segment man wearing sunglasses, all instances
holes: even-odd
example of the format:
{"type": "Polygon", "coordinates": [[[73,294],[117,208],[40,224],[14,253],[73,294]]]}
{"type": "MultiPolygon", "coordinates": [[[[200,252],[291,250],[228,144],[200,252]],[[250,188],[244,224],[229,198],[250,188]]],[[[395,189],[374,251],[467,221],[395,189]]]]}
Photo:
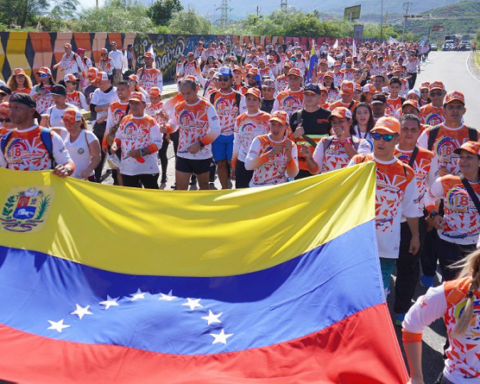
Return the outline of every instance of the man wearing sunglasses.
{"type": "Polygon", "coordinates": [[[418,190],[413,169],[394,156],[395,147],[398,143],[401,130],[401,123],[395,117],[381,117],[371,131],[374,142],[374,154],[358,154],[351,159],[349,165],[354,165],[373,160],[376,164],[376,229],[382,275],[385,293],[388,289],[391,275],[394,270],[399,255],[401,220],[405,217],[412,235],[408,251],[415,256],[418,252],[420,247],[420,241],[418,225],[418,218],[422,215],[416,202],[418,198],[418,190]]]}
{"type": "Polygon", "coordinates": [[[210,101],[217,113],[220,121],[221,133],[212,144],[213,157],[217,165],[218,176],[223,189],[228,189],[229,167],[230,169],[233,152],[234,130],[236,119],[239,115],[247,110],[246,106],[245,97],[238,92],[233,90],[233,72],[231,68],[227,67],[222,67],[219,71],[218,82],[219,86],[219,90],[212,93],[210,97],[210,101]]]}
{"type": "Polygon", "coordinates": [[[431,103],[421,107],[420,111],[420,115],[421,123],[433,126],[439,125],[445,121],[445,111],[443,107],[444,100],[445,96],[445,88],[443,83],[439,81],[434,81],[429,86],[429,96],[431,103]]]}

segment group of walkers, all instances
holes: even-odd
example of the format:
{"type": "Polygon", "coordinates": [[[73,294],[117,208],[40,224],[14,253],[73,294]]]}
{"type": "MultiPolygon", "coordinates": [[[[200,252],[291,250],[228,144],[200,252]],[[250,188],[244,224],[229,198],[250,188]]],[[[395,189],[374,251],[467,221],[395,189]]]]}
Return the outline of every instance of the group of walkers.
{"type": "Polygon", "coordinates": [[[194,51],[180,58],[176,73],[179,95],[164,103],[161,99],[163,79],[151,53],[144,54],[144,66],[135,73],[122,76],[115,42],[111,44],[111,51],[102,50],[102,60],[94,67],[81,48],[72,54],[70,43],[65,45],[65,55],[55,69],[64,71],[63,81],[54,84],[51,69],[44,66],[37,73],[38,83],[34,86],[23,70],[16,67],[7,83],[0,85],[0,166],[16,170],[52,170],[57,175],[101,182],[106,157],[116,185],[155,189],[167,181],[167,148],[172,142],[175,155],[175,189],[187,190],[192,182],[207,190],[216,173],[222,188],[247,188],[280,184],[366,162],[374,162],[376,166],[376,230],[383,286],[388,296],[391,277],[396,268],[394,299],[395,323],[404,328],[404,341],[414,384],[423,383],[421,368],[421,334],[425,326],[444,315],[450,341],[447,351],[443,383],[470,383],[480,376],[478,331],[480,323],[480,253],[475,251],[480,232],[480,185],[479,181],[480,149],[477,130],[464,125],[465,96],[457,90],[446,90],[440,78],[416,86],[422,47],[416,43],[392,44],[369,42],[356,45],[344,43],[334,47],[327,44],[315,48],[319,60],[311,59],[309,51],[297,46],[244,46],[212,43],[208,48],[201,41],[194,51]],[[418,280],[427,288],[433,287],[438,262],[444,284],[431,289],[414,304],[413,299],[418,280]],[[91,111],[93,130],[89,129],[82,112],[91,111]],[[460,279],[456,279],[459,266],[463,267],[460,279]]]}

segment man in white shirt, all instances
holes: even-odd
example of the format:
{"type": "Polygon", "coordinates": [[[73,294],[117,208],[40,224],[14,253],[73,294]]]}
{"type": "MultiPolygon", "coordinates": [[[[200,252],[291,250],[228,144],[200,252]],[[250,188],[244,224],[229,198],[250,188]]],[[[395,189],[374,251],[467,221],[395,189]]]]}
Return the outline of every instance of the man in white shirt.
{"type": "Polygon", "coordinates": [[[123,58],[123,54],[121,51],[117,50],[117,45],[114,41],[110,43],[110,45],[112,50],[109,52],[108,56],[114,61],[113,80],[113,85],[116,86],[122,79],[123,58]]]}
{"type": "MultiPolygon", "coordinates": [[[[98,138],[100,143],[102,143],[106,128],[106,120],[108,116],[108,111],[110,104],[118,100],[119,100],[116,87],[113,86],[109,80],[107,73],[103,72],[98,72],[95,82],[99,87],[94,92],[91,99],[90,108],[92,113],[96,113],[97,118],[93,127],[93,132],[98,138]]],[[[95,175],[97,182],[101,183],[101,175],[103,168],[105,157],[105,153],[102,151],[101,155],[102,157],[101,161],[95,170],[95,175]]]]}

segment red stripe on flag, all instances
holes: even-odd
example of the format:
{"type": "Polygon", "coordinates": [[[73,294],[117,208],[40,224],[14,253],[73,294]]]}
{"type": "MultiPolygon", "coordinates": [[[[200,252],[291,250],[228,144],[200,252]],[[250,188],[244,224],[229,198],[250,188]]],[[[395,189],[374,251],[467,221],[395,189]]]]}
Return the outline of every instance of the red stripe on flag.
{"type": "Polygon", "coordinates": [[[84,344],[46,338],[19,331],[0,324],[0,378],[8,380],[32,383],[134,383],[152,383],[185,384],[189,383],[230,384],[255,383],[281,384],[328,383],[383,384],[406,384],[408,378],[386,304],[380,304],[357,313],[317,333],[295,340],[266,347],[237,352],[195,356],[160,354],[120,346],[84,344]]]}

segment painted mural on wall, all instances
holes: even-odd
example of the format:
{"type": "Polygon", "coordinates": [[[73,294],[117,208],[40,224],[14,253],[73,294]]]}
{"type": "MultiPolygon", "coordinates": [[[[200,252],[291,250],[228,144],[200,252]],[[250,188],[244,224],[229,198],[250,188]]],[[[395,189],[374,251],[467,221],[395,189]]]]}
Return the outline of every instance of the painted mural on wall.
{"type": "MultiPolygon", "coordinates": [[[[51,68],[60,61],[64,51],[64,43],[71,43],[74,51],[78,48],[85,48],[87,56],[95,62],[99,61],[101,48],[110,48],[110,42],[115,41],[118,49],[125,49],[129,43],[133,45],[135,54],[137,68],[143,66],[143,54],[152,47],[156,55],[156,67],[162,70],[165,82],[173,79],[177,62],[181,54],[186,54],[194,49],[200,40],[207,44],[223,42],[233,44],[254,44],[264,46],[270,44],[293,44],[297,43],[305,49],[310,49],[313,40],[317,46],[324,42],[333,43],[334,39],[320,37],[315,39],[309,38],[274,36],[202,35],[181,35],[121,33],[58,33],[36,32],[0,32],[0,63],[1,77],[6,81],[15,67],[23,68],[27,75],[38,81],[36,73],[38,69],[44,66],[51,68]]],[[[63,73],[59,70],[53,72],[54,78],[58,81],[63,77],[63,73]]]]}

